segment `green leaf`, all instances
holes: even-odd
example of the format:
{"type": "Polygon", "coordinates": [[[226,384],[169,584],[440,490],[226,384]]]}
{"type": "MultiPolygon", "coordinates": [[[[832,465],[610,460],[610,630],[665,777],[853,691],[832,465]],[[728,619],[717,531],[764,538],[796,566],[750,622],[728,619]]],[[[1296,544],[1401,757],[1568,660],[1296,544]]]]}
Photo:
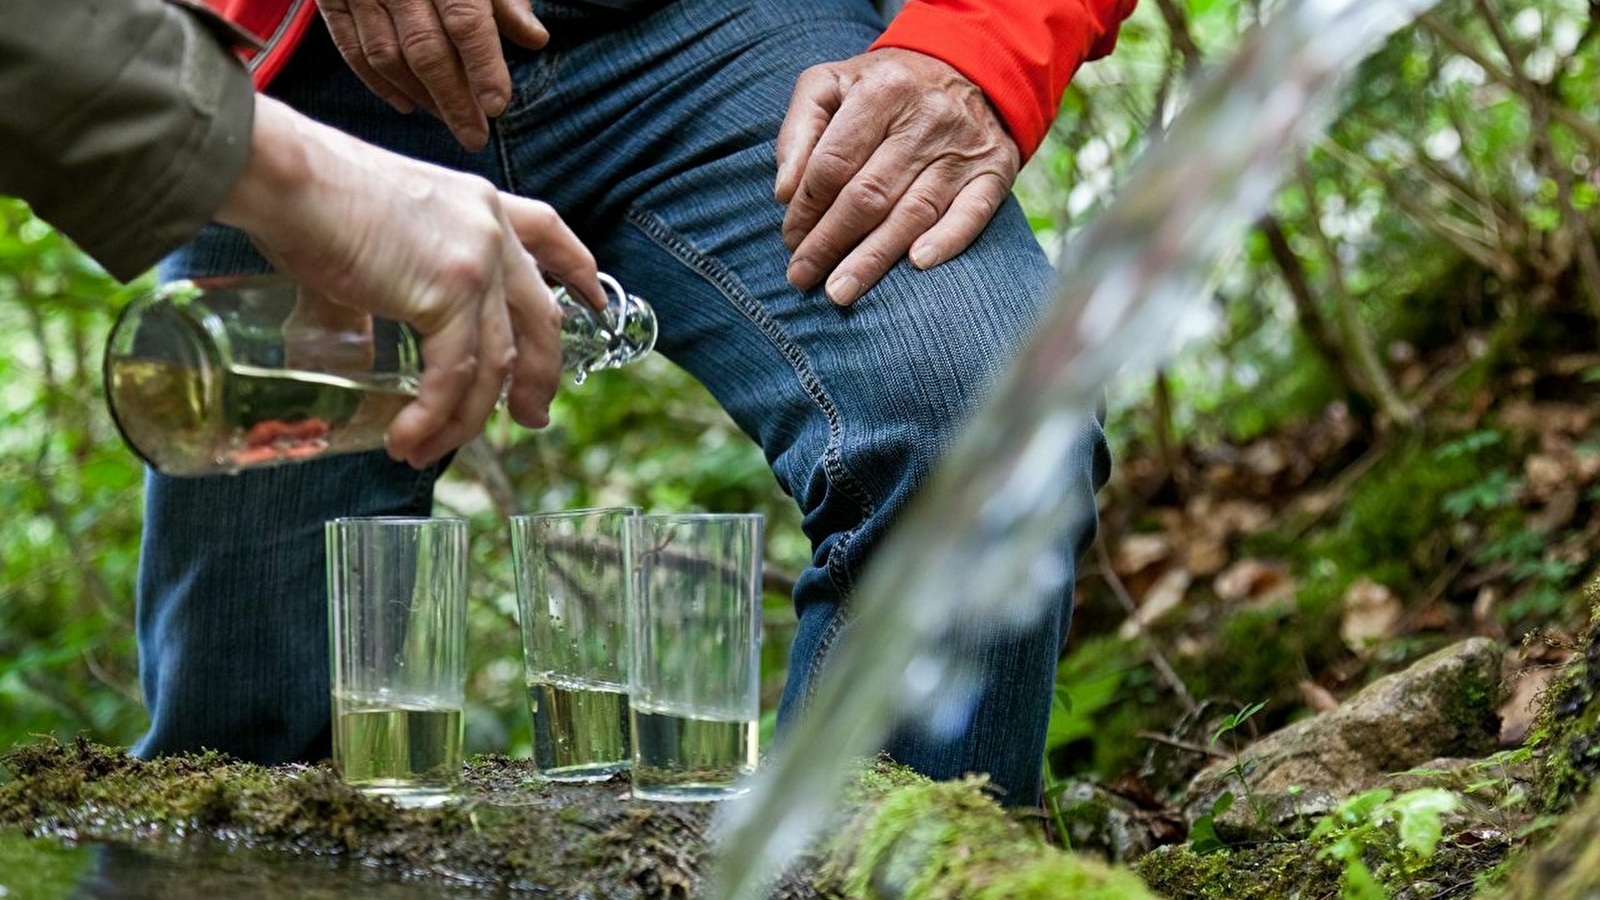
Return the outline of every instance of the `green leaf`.
{"type": "Polygon", "coordinates": [[[1396,819],[1401,847],[1423,858],[1431,857],[1442,835],[1443,816],[1459,807],[1458,798],[1449,791],[1437,788],[1428,788],[1408,792],[1393,799],[1388,805],[1396,819]]]}

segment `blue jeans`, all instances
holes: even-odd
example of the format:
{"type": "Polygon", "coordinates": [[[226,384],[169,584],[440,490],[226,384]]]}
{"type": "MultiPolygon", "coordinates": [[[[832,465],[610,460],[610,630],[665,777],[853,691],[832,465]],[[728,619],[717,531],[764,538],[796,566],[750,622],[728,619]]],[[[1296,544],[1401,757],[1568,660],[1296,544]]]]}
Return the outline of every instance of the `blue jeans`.
{"type": "MultiPolygon", "coordinates": [[[[775,139],[795,80],[805,67],[862,53],[883,26],[870,1],[681,0],[633,19],[538,3],[555,43],[538,54],[508,47],[515,94],[484,152],[469,155],[434,119],[395,114],[350,74],[319,27],[272,91],[307,114],[399,152],[481,174],[504,189],[550,201],[594,251],[602,268],[653,302],[661,322],[658,350],[700,380],[764,452],[780,485],[799,503],[814,554],[795,588],[799,625],[779,721],[786,728],[849,619],[851,587],[876,546],[1052,297],[1053,273],[1015,202],[1007,203],[969,252],[926,273],[902,263],[851,309],[835,308],[819,290],[799,292],[786,283],[781,206],[772,199],[775,139]]],[[[136,749],[144,756],[210,746],[267,764],[328,754],[328,666],[321,524],[336,515],[424,514],[438,471],[416,472],[374,453],[208,480],[150,476],[139,586],[139,633],[143,683],[153,725],[136,749]]],[[[896,758],[936,778],[987,771],[1014,803],[1036,798],[1053,673],[1070,615],[1070,596],[1062,596],[1057,614],[1032,631],[997,641],[974,636],[967,652],[982,660],[989,683],[971,725],[956,740],[908,727],[886,747],[896,758]]],[[[213,227],[164,264],[166,278],[248,271],[265,267],[240,233],[213,227]]],[[[1105,476],[1105,449],[1095,424],[1091,452],[1061,475],[1087,503],[1105,476]]],[[[1079,534],[1060,549],[1069,562],[1090,534],[1079,534]]]]}

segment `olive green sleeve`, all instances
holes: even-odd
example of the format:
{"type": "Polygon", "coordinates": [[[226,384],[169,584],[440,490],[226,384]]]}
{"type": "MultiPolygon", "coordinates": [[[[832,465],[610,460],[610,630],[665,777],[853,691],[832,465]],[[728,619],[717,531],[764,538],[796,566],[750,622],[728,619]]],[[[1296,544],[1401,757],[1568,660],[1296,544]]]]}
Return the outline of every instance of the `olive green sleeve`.
{"type": "Polygon", "coordinates": [[[254,99],[250,78],[202,15],[160,0],[3,0],[0,4],[0,193],[20,197],[121,280],[135,277],[201,229],[225,201],[243,169],[249,151],[254,99]]]}

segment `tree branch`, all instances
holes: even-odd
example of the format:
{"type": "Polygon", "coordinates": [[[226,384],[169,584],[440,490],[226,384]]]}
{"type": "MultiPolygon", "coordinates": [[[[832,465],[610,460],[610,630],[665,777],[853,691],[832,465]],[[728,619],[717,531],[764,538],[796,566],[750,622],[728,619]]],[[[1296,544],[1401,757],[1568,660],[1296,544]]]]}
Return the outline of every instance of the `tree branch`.
{"type": "MultiPolygon", "coordinates": [[[[1430,13],[1424,13],[1417,20],[1418,24],[1432,33],[1445,43],[1456,53],[1478,65],[1490,79],[1519,93],[1523,93],[1525,89],[1514,76],[1491,61],[1474,46],[1472,42],[1457,30],[1430,13]]],[[[1552,119],[1561,124],[1595,149],[1600,151],[1600,127],[1584,118],[1576,111],[1563,106],[1552,109],[1552,119]]]]}

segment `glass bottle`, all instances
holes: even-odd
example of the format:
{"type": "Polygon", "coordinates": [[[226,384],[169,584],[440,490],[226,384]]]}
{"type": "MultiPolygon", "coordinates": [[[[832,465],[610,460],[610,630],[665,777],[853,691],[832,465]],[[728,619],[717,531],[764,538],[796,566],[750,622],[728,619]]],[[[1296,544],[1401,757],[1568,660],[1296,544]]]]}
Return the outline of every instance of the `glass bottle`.
{"type": "MultiPolygon", "coordinates": [[[[389,422],[416,394],[422,370],[419,342],[409,326],[334,304],[280,276],[246,276],[170,283],[128,305],[111,328],[104,360],[105,393],[115,424],[128,446],[155,470],[174,476],[212,475],[380,448],[389,422]]],[[[658,333],[653,308],[602,273],[608,306],[600,313],[557,287],[552,290],[564,314],[561,336],[564,369],[580,384],[591,371],[622,366],[652,351],[658,333]]]]}

